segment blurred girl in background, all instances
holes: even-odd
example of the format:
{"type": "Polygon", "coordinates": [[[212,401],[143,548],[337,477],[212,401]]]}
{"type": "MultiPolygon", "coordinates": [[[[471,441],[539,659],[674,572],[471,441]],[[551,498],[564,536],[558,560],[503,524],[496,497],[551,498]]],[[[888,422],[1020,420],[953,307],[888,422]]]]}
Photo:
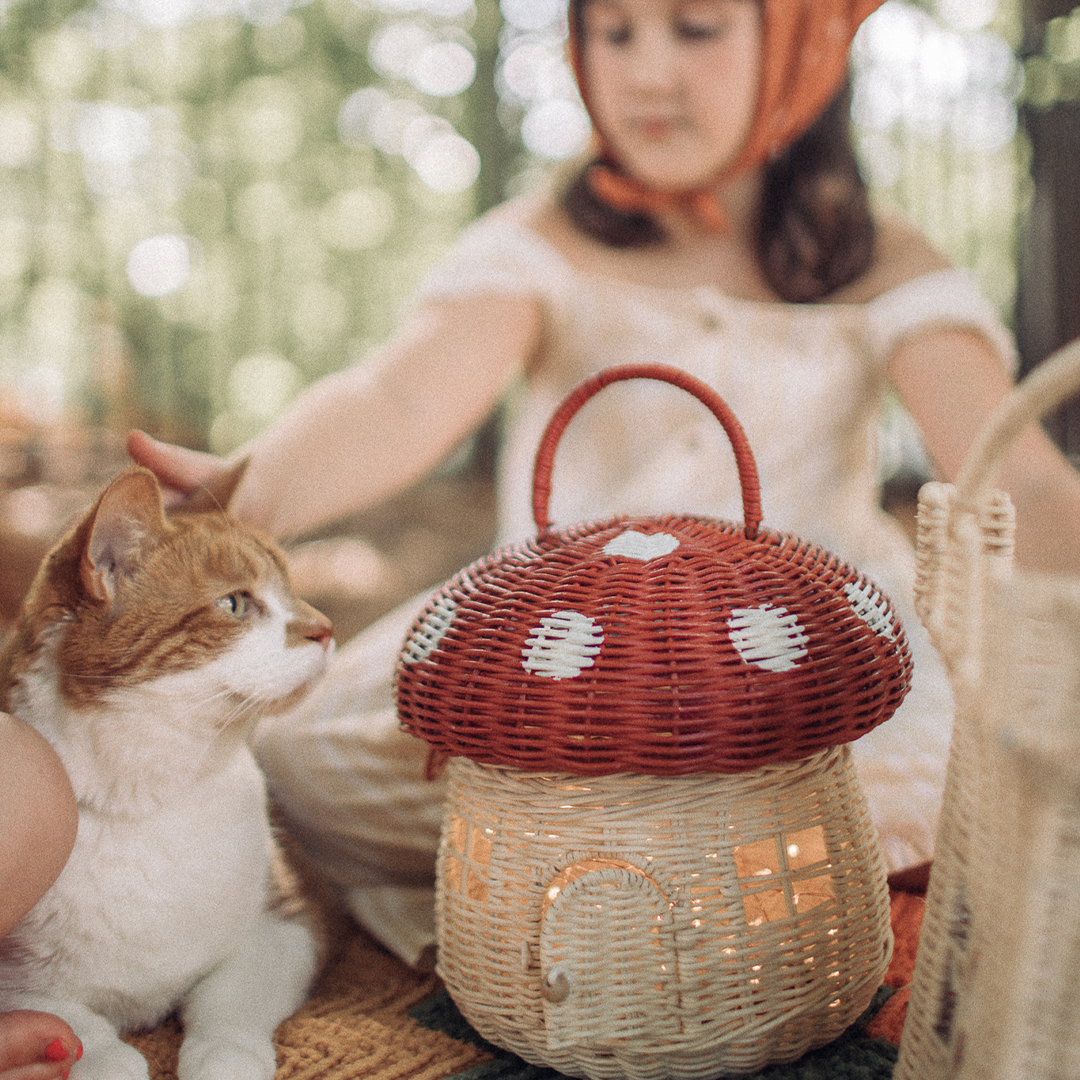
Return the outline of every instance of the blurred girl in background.
{"type": "MultiPolygon", "coordinates": [[[[591,156],[573,173],[489,213],[470,227],[426,281],[398,333],[365,361],[310,387],[282,417],[236,454],[250,463],[231,509],[280,538],[296,536],[387,497],[419,479],[502,405],[506,407],[498,475],[498,540],[505,544],[531,535],[531,468],[542,429],[561,400],[583,378],[612,363],[662,361],[682,368],[716,388],[741,420],[759,464],[765,524],[821,543],[875,579],[899,608],[916,657],[914,687],[895,718],[855,743],[855,755],[890,870],[931,858],[950,736],[952,703],[944,673],[911,607],[913,553],[899,526],[881,510],[875,444],[884,394],[891,385],[914,418],[942,478],[953,478],[976,432],[1010,389],[1016,360],[1012,339],[967,272],[953,268],[909,225],[874,214],[855,161],[848,129],[847,52],[859,24],[881,0],[571,0],[570,56],[595,132],[591,156]]],[[[426,746],[397,729],[390,684],[397,651],[423,601],[414,599],[342,648],[328,677],[297,711],[262,728],[257,751],[293,827],[372,932],[413,963],[430,943],[433,869],[443,787],[421,779],[426,746]]],[[[560,525],[613,515],[676,511],[739,520],[741,494],[720,427],[697,402],[662,384],[636,382],[613,385],[576,417],[560,444],[550,513],[560,525]]],[[[1018,504],[1020,561],[1080,569],[1080,488],[1070,467],[1040,432],[1018,442],[998,480],[1018,504]]],[[[170,486],[188,492],[227,463],[132,433],[129,451],[170,486]]]]}

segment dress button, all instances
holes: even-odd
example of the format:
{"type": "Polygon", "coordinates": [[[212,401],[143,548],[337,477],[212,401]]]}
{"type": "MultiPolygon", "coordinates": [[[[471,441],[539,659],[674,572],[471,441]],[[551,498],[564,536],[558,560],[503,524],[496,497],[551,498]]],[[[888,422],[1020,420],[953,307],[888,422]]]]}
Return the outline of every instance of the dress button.
{"type": "Polygon", "coordinates": [[[700,319],[702,327],[706,333],[715,333],[722,329],[723,323],[720,317],[714,312],[707,311],[702,313],[700,319]]]}

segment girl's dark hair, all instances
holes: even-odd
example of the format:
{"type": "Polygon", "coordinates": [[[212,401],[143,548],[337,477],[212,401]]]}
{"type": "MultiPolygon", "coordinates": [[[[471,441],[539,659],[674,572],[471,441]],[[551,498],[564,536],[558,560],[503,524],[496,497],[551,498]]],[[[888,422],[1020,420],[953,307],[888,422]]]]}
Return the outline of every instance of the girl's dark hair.
{"type": "MultiPolygon", "coordinates": [[[[766,164],[757,227],[757,252],[764,276],[774,291],[788,302],[811,302],[823,299],[837,289],[857,279],[870,266],[874,254],[875,230],[865,184],[859,170],[850,135],[850,86],[846,83],[815,123],[777,157],[766,164]]],[[[645,212],[619,212],[598,198],[588,182],[588,163],[562,192],[561,204],[576,226],[585,234],[613,247],[638,247],[662,243],[666,237],[657,222],[645,212]]]]}

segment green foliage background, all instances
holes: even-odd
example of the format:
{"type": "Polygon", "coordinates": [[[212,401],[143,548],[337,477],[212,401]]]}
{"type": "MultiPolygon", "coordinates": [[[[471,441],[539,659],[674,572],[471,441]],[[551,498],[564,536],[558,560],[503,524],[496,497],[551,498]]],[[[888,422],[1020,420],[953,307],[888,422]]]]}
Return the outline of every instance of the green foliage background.
{"type": "Polygon", "coordinates": [[[45,402],[61,380],[65,403],[78,402],[87,421],[112,425],[137,422],[169,437],[227,448],[249,434],[304,382],[352,361],[392,328],[398,309],[421,275],[466,220],[500,198],[516,149],[495,117],[494,64],[501,21],[495,0],[483,0],[453,20],[409,12],[410,19],[469,40],[478,74],[464,94],[434,98],[373,70],[366,49],[374,33],[397,16],[347,0],[317,0],[254,24],[236,11],[193,18],[160,29],[140,24],[122,8],[49,0],[9,7],[0,41],[0,149],[0,248],[0,383],[45,402]],[[483,165],[478,181],[460,193],[433,192],[403,158],[338,134],[339,111],[351,92],[375,85],[453,127],[481,151],[483,165]],[[182,235],[192,251],[191,277],[183,288],[162,296],[140,296],[125,277],[125,261],[137,240],[156,234],[182,235]],[[104,161],[80,151],[88,102],[118,107],[110,122],[143,144],[138,155],[119,144],[110,149],[106,117],[104,161]]]}
{"type": "MultiPolygon", "coordinates": [[[[500,84],[499,69],[511,44],[531,34],[508,25],[506,4],[527,15],[552,6],[547,0],[422,0],[6,0],[0,7],[0,386],[6,424],[90,423],[118,430],[137,423],[166,438],[227,451],[261,427],[308,381],[357,360],[392,329],[416,282],[467,221],[547,166],[521,142],[523,104],[500,84]],[[391,101],[398,120],[419,119],[417,130],[460,136],[479,153],[479,173],[471,184],[439,192],[420,179],[415,159],[374,134],[372,115],[391,101]],[[380,35],[405,25],[415,34],[468,47],[476,77],[455,93],[425,93],[410,78],[375,62],[380,35]],[[147,237],[179,237],[191,263],[183,286],[145,296],[133,288],[127,260],[147,237]]],[[[1029,190],[1022,132],[989,144],[963,143],[963,99],[952,127],[917,116],[884,121],[859,108],[859,79],[880,80],[879,59],[856,65],[856,120],[868,175],[878,199],[914,218],[955,261],[973,268],[1007,317],[1016,288],[1016,250],[1029,190]]],[[[1010,109],[1020,100],[1041,108],[1080,92],[1080,14],[1053,22],[1042,50],[1021,59],[1020,0],[997,0],[990,19],[975,32],[1013,59],[994,78],[1010,109]]],[[[925,38],[938,32],[960,0],[889,0],[925,38]]]]}

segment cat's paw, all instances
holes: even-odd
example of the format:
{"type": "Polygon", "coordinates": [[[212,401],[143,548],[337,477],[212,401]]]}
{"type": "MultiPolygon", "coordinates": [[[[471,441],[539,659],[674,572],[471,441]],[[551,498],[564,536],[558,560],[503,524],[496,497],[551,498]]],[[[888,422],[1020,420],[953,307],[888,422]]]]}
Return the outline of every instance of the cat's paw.
{"type": "Polygon", "coordinates": [[[73,1068],[70,1074],[70,1080],[148,1080],[149,1076],[148,1066],[145,1058],[136,1048],[117,1040],[106,1045],[86,1045],[83,1057],[73,1068]]]}
{"type": "Polygon", "coordinates": [[[181,1045],[177,1071],[179,1080],[272,1080],[276,1070],[276,1053],[271,1042],[229,1033],[210,1036],[189,1035],[181,1045]]]}

